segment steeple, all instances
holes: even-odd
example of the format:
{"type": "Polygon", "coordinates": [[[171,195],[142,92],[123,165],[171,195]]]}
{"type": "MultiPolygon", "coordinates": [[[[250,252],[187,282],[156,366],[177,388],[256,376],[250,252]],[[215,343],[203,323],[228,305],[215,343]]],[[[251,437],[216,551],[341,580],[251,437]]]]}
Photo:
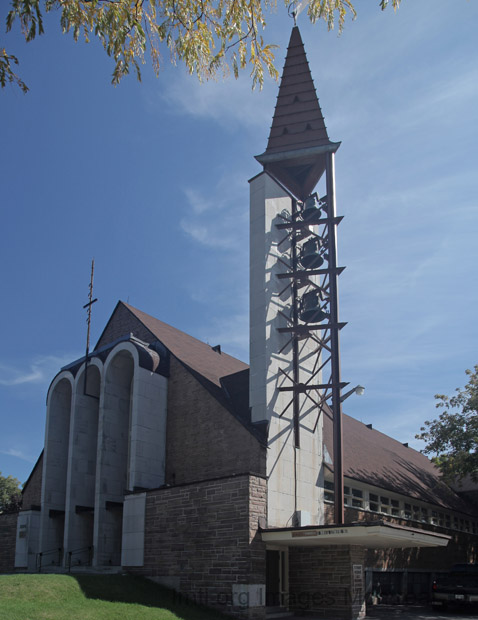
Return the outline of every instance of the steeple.
{"type": "Polygon", "coordinates": [[[325,154],[330,151],[335,152],[341,144],[329,141],[326,127],[313,82],[298,26],[294,26],[292,30],[267,147],[264,153],[256,157],[266,170],[298,198],[304,200],[312,191],[325,170],[325,154]]]}

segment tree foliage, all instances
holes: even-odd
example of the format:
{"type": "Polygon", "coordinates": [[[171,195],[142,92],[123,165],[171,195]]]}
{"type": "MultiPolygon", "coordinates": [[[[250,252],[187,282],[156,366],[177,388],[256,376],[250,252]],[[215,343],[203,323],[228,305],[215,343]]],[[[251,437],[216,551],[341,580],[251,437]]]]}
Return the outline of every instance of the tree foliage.
{"type": "MultiPolygon", "coordinates": [[[[208,79],[220,73],[227,74],[231,69],[236,78],[240,70],[249,66],[253,85],[262,85],[265,71],[275,78],[278,74],[274,62],[274,45],[266,42],[262,36],[266,23],[266,13],[275,8],[276,0],[9,0],[9,10],[6,20],[7,33],[17,20],[27,42],[44,33],[44,13],[59,12],[62,31],[72,33],[75,42],[82,38],[88,42],[91,37],[98,37],[107,53],[114,61],[112,81],[115,85],[132,69],[141,80],[141,67],[148,53],[157,75],[162,62],[161,50],[169,50],[172,62],[183,61],[191,74],[195,74],[201,79],[208,79]]],[[[312,23],[324,19],[330,30],[337,24],[342,31],[347,14],[356,15],[352,0],[309,0],[307,7],[308,16],[312,23]]],[[[13,69],[19,60],[0,46],[0,86],[5,87],[7,83],[15,83],[25,92],[29,89],[13,69]]],[[[284,0],[286,6],[292,13],[299,0],[284,0]]],[[[378,0],[380,8],[385,9],[390,0],[378,0]]],[[[398,8],[401,0],[391,0],[393,7],[398,8]]]]}
{"type": "Polygon", "coordinates": [[[21,499],[20,482],[11,476],[3,477],[0,471],[0,514],[3,513],[16,512],[20,509],[21,499]]]}
{"type": "Polygon", "coordinates": [[[423,452],[435,455],[432,459],[438,466],[446,479],[460,479],[469,475],[473,480],[478,481],[478,364],[471,370],[466,370],[468,381],[464,388],[456,388],[456,394],[450,397],[443,395],[436,395],[437,402],[436,407],[442,411],[437,419],[425,422],[425,426],[419,429],[423,432],[415,437],[424,441],[427,445],[423,452]]]}

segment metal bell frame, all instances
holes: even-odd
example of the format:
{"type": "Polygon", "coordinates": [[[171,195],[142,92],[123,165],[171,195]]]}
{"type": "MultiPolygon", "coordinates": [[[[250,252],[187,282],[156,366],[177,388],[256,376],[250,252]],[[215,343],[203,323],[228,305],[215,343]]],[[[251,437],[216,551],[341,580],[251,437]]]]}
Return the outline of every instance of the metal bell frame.
{"type": "MultiPolygon", "coordinates": [[[[292,370],[278,369],[288,381],[278,390],[291,392],[291,399],[281,414],[281,418],[292,406],[295,448],[300,448],[300,394],[304,394],[317,408],[317,416],[313,430],[315,432],[321,416],[325,409],[330,407],[334,412],[334,462],[342,462],[342,435],[341,390],[349,384],[340,380],[340,359],[339,332],[347,324],[338,320],[338,277],[346,267],[337,267],[337,227],[344,217],[335,214],[335,190],[333,153],[327,155],[326,172],[327,195],[321,198],[314,194],[303,202],[292,197],[292,213],[279,215],[280,222],[275,225],[286,233],[277,246],[279,250],[288,240],[290,244],[289,256],[278,259],[286,270],[277,277],[288,282],[278,296],[291,289],[292,295],[292,308],[289,316],[283,315],[287,321],[287,327],[278,328],[279,332],[288,334],[289,338],[281,349],[279,355],[292,343],[292,370]],[[305,382],[300,381],[299,342],[310,338],[315,344],[315,361],[312,371],[305,382]],[[312,312],[308,321],[301,321],[301,312],[308,295],[321,301],[317,308],[325,316],[321,319],[312,312]],[[317,247],[316,253],[322,260],[303,261],[304,247],[312,241],[317,247]]],[[[343,466],[334,467],[336,514],[336,523],[343,523],[343,466]]]]}

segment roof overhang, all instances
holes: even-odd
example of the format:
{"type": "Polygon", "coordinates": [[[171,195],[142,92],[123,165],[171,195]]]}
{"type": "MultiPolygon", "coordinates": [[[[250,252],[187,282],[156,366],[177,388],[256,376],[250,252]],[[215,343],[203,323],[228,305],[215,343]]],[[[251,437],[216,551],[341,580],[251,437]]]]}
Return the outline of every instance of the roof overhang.
{"type": "Polygon", "coordinates": [[[368,549],[389,548],[432,547],[446,546],[451,537],[443,534],[413,528],[409,528],[385,522],[371,522],[369,523],[354,523],[336,526],[313,526],[289,528],[275,528],[261,530],[262,539],[265,543],[290,547],[303,546],[312,547],[326,545],[358,545],[368,549]]]}
{"type": "Polygon", "coordinates": [[[326,169],[326,153],[334,153],[339,147],[341,143],[328,143],[311,147],[273,152],[266,152],[255,158],[264,166],[264,170],[268,172],[300,200],[305,200],[313,191],[326,169]]]}
{"type": "Polygon", "coordinates": [[[264,152],[263,154],[255,156],[255,159],[260,163],[264,165],[270,163],[282,162],[313,157],[319,157],[324,155],[329,152],[335,153],[341,145],[341,142],[330,142],[327,144],[285,151],[275,152],[264,152]]]}

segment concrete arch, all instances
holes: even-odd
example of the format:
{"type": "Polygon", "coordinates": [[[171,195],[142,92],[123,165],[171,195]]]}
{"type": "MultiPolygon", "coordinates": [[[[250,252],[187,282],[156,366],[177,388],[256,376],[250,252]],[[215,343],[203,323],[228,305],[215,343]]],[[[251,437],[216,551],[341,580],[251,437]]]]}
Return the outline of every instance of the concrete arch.
{"type": "Polygon", "coordinates": [[[42,509],[40,525],[40,550],[43,554],[43,561],[48,564],[61,562],[63,544],[67,483],[68,452],[70,440],[70,426],[74,380],[72,374],[67,371],[62,371],[55,377],[50,386],[47,398],[47,418],[45,436],[42,495],[41,505],[42,509]]]}
{"type": "Polygon", "coordinates": [[[104,362],[100,394],[94,523],[94,565],[119,565],[121,561],[122,547],[126,529],[123,520],[123,505],[127,491],[157,487],[164,483],[167,394],[167,378],[157,373],[160,358],[157,352],[150,350],[148,346],[137,341],[124,341],[111,348],[104,362]]]}
{"type": "Polygon", "coordinates": [[[101,385],[103,374],[103,363],[94,357],[88,364],[86,386],[85,382],[85,364],[81,366],[76,374],[74,385],[68,466],[64,543],[65,557],[70,565],[81,565],[90,562],[93,544],[95,494],[101,385]]]}
{"type": "Polygon", "coordinates": [[[121,556],[122,525],[123,515],[122,509],[125,493],[128,487],[130,470],[130,439],[132,419],[134,380],[135,372],[138,367],[138,354],[136,348],[127,342],[118,345],[110,352],[105,362],[101,394],[101,408],[98,441],[98,455],[96,479],[95,516],[95,563],[99,565],[119,565],[121,556]]]}

